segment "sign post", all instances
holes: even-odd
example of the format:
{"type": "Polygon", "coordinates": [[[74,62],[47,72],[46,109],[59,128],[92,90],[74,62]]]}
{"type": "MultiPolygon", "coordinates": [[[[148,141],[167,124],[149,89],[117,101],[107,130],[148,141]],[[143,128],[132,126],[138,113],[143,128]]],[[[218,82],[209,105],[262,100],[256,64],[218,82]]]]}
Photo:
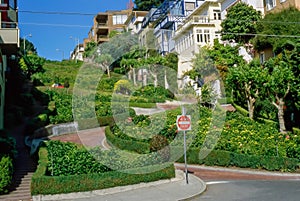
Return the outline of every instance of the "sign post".
{"type": "Polygon", "coordinates": [[[178,131],[183,131],[184,137],[184,154],[185,168],[186,182],[188,185],[188,174],[187,165],[186,142],[186,132],[187,130],[191,130],[191,119],[190,115],[186,115],[185,109],[183,105],[182,110],[182,115],[178,115],[177,118],[176,124],[177,124],[178,131]]]}

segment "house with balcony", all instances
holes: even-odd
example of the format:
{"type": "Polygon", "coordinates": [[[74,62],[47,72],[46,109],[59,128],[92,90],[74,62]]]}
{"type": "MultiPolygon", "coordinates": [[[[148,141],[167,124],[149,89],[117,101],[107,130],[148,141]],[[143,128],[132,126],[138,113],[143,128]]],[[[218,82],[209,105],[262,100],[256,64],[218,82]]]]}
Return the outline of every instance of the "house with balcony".
{"type": "Polygon", "coordinates": [[[113,31],[123,32],[126,28],[125,22],[132,11],[132,9],[128,9],[126,10],[110,11],[102,12],[98,13],[93,19],[93,25],[88,34],[88,39],[84,39],[84,46],[89,42],[93,41],[97,43],[98,44],[109,41],[110,33],[113,31]]]}
{"type": "Polygon", "coordinates": [[[199,48],[205,46],[212,46],[214,39],[220,39],[221,23],[221,5],[218,0],[207,0],[197,8],[184,19],[175,32],[173,39],[175,42],[175,50],[178,55],[178,82],[179,88],[182,88],[184,84],[183,77],[184,73],[192,69],[192,61],[195,55],[199,52],[199,48]]]}
{"type": "Polygon", "coordinates": [[[6,82],[7,78],[6,75],[13,69],[18,68],[17,54],[19,47],[20,42],[19,41],[18,15],[17,10],[17,0],[2,0],[0,4],[1,15],[0,18],[1,25],[0,30],[0,129],[3,129],[4,125],[4,114],[5,96],[6,82]]]}
{"type": "MultiPolygon", "coordinates": [[[[155,43],[156,49],[163,55],[169,52],[173,52],[175,49],[175,43],[173,39],[174,33],[177,28],[182,22],[185,18],[187,16],[191,13],[205,1],[203,0],[165,0],[159,7],[150,11],[148,16],[144,18],[142,25],[142,29],[151,29],[156,40],[155,43]]],[[[143,33],[142,36],[143,38],[143,33]]]]}
{"type": "Polygon", "coordinates": [[[126,31],[130,31],[134,34],[136,34],[140,32],[142,28],[142,23],[145,17],[148,13],[148,11],[132,11],[132,12],[128,17],[125,23],[126,31]]]}
{"type": "Polygon", "coordinates": [[[84,46],[83,44],[80,44],[76,45],[76,46],[72,52],[70,58],[72,60],[78,61],[82,61],[84,60],[83,57],[84,50],[84,46]]]}

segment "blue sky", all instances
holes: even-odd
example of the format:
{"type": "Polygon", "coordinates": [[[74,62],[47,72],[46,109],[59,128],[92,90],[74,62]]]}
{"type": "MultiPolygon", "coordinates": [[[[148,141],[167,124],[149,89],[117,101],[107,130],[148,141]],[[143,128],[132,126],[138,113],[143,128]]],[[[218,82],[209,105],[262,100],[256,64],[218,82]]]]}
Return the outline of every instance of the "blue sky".
{"type": "Polygon", "coordinates": [[[62,58],[68,59],[71,51],[75,48],[76,42],[75,38],[79,38],[80,43],[82,43],[84,38],[87,38],[90,29],[93,23],[93,17],[99,12],[104,12],[107,10],[118,10],[125,9],[129,0],[41,0],[18,0],[20,37],[27,36],[26,38],[34,44],[37,49],[39,56],[52,60],[62,60],[62,58]],[[80,13],[84,15],[48,14],[31,13],[32,12],[49,12],[72,13],[80,13]],[[27,35],[32,34],[31,38],[27,35]],[[91,15],[86,15],[84,14],[93,14],[91,15]]]}

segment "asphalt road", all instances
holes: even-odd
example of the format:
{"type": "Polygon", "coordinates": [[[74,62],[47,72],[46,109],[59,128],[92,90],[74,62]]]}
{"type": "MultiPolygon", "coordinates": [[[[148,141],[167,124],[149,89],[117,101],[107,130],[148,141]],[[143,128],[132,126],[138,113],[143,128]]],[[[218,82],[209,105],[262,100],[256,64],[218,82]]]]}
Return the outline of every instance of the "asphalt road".
{"type": "Polygon", "coordinates": [[[207,190],[203,194],[198,197],[191,200],[192,201],[300,201],[300,180],[281,180],[263,181],[249,180],[247,181],[217,181],[207,182],[207,190]]]}

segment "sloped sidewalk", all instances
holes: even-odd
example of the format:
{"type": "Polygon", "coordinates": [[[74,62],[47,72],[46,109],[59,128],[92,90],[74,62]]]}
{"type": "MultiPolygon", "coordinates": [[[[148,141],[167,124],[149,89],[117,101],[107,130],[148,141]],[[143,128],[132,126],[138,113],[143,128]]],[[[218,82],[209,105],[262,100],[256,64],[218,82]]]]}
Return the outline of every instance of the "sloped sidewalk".
{"type": "Polygon", "coordinates": [[[154,182],[118,187],[107,189],[84,192],[64,194],[52,195],[46,195],[34,196],[32,200],[37,201],[71,200],[78,201],[142,201],[179,201],[188,200],[195,197],[199,195],[205,191],[206,187],[205,183],[200,179],[193,175],[189,175],[189,182],[187,185],[184,175],[182,171],[176,170],[176,178],[169,180],[163,180],[154,182]]]}

